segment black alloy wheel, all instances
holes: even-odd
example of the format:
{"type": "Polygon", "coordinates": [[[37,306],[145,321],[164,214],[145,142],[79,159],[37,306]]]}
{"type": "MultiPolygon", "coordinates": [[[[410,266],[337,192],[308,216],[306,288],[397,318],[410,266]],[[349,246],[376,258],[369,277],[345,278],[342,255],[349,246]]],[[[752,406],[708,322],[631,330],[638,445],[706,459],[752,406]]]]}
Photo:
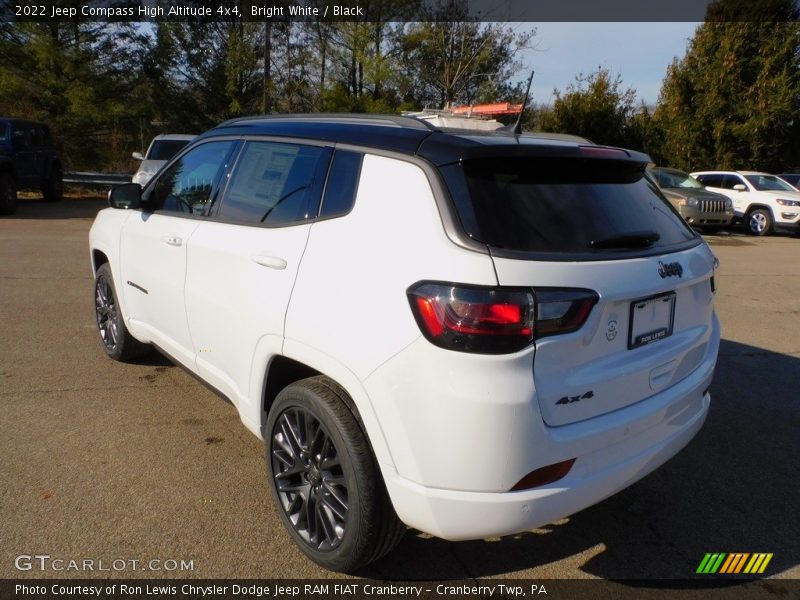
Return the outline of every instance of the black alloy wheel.
{"type": "Polygon", "coordinates": [[[351,399],[343,388],[325,376],[316,376],[289,384],[276,397],[269,412],[265,429],[265,450],[269,483],[278,505],[281,520],[300,549],[317,564],[334,571],[352,572],[388,553],[402,538],[406,527],[398,519],[389,499],[378,467],[351,399]]]}
{"type": "Polygon", "coordinates": [[[284,411],[279,418],[273,432],[272,455],[272,470],[282,507],[298,535],[308,544],[319,551],[333,550],[340,545],[345,532],[348,509],[348,491],[337,449],[326,429],[313,414],[300,407],[293,407],[284,411]]]}

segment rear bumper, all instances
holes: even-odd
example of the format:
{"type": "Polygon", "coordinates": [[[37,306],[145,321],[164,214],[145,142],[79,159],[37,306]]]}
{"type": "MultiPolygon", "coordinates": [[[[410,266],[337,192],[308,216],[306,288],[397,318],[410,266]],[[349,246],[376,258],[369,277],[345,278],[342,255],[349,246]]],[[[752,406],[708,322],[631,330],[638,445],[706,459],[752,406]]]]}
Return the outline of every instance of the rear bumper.
{"type": "Polygon", "coordinates": [[[500,493],[467,492],[429,488],[398,477],[386,479],[387,489],[400,519],[408,525],[445,539],[455,541],[507,535],[536,528],[582,510],[610,496],[637,481],[657,468],[683,448],[697,433],[705,420],[710,404],[710,394],[694,390],[685,400],[671,407],[672,417],[663,423],[616,444],[578,458],[570,473],[563,479],[547,486],[525,491],[500,493]]]}
{"type": "MultiPolygon", "coordinates": [[[[448,540],[477,539],[526,531],[587,508],[639,480],[680,451],[700,430],[710,406],[710,388],[720,343],[720,323],[714,315],[701,365],[679,382],[640,402],[576,423],[551,427],[543,422],[536,403],[529,400],[535,392],[524,387],[532,378],[519,375],[519,364],[501,362],[485,367],[495,369],[490,388],[480,384],[487,376],[476,362],[472,378],[455,374],[431,358],[415,363],[416,371],[401,363],[402,380],[389,377],[368,378],[366,386],[398,470],[383,469],[384,481],[397,514],[405,524],[448,540]],[[533,469],[573,458],[577,459],[565,478],[538,488],[514,492],[506,491],[533,469]],[[429,393],[409,387],[418,381],[429,393]]],[[[518,360],[531,360],[523,354],[518,360]]]]}

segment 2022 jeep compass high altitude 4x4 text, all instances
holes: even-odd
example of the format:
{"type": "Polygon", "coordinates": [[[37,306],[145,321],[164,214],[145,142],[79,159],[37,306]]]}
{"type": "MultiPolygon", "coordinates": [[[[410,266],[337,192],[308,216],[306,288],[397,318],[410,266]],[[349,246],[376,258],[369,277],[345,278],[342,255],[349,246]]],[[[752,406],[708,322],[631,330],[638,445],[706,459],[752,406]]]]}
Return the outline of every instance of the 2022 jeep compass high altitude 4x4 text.
{"type": "Polygon", "coordinates": [[[449,540],[474,539],[526,531],[588,507],[643,477],[679,451],[700,429],[710,405],[710,388],[721,332],[714,308],[714,255],[644,175],[649,157],[632,151],[528,135],[441,129],[409,117],[308,115],[231,120],[196,138],[144,187],[128,183],[110,192],[111,208],[99,212],[90,234],[97,322],[104,350],[115,360],[133,360],[152,344],[230,398],[248,429],[264,439],[269,484],[288,532],[309,557],[329,569],[352,571],[387,553],[399,540],[406,525],[449,540]]]}

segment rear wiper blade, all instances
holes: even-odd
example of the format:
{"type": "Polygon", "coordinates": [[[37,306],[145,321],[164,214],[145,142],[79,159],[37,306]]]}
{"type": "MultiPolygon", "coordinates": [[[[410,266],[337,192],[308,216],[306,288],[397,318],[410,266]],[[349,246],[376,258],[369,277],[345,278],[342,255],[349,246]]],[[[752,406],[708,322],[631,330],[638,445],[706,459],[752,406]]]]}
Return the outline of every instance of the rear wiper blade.
{"type": "Polygon", "coordinates": [[[630,232],[618,234],[610,237],[593,240],[588,243],[589,247],[598,249],[607,248],[638,248],[647,247],[660,240],[660,235],[656,231],[649,231],[630,232]]]}

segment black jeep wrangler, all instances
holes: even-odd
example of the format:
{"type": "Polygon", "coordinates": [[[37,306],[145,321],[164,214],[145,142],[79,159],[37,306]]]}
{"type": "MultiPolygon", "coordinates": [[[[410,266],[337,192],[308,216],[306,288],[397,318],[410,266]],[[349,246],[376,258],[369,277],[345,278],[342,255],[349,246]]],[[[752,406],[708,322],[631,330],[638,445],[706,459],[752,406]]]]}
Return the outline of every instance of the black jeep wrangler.
{"type": "Polygon", "coordinates": [[[11,118],[0,117],[0,214],[11,214],[15,212],[17,203],[17,190],[23,188],[40,188],[46,200],[53,202],[61,200],[63,185],[62,181],[63,175],[61,162],[48,127],[40,123],[11,118]]]}

